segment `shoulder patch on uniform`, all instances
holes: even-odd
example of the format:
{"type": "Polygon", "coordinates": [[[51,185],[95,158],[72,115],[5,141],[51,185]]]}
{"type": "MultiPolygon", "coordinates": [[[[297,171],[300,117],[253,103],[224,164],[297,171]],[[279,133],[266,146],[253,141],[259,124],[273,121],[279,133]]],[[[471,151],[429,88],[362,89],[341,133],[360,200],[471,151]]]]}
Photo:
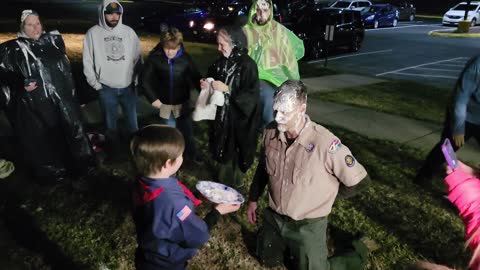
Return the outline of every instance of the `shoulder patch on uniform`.
{"type": "Polygon", "coordinates": [[[175,215],[182,221],[184,221],[192,212],[192,210],[186,205],[175,215]]]}
{"type": "Polygon", "coordinates": [[[350,155],[346,155],[345,158],[345,162],[348,167],[353,167],[355,164],[355,159],[354,157],[350,155]]]}
{"type": "Polygon", "coordinates": [[[342,145],[341,141],[338,139],[334,139],[331,143],[328,150],[329,153],[332,154],[336,153],[341,147],[342,145]]]}

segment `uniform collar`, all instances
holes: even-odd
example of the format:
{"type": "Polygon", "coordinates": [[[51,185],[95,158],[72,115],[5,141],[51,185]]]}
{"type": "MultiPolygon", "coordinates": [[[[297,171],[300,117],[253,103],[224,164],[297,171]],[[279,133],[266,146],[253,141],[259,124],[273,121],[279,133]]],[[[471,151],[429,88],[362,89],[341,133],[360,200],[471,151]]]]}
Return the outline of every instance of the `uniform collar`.
{"type": "MultiPolygon", "coordinates": [[[[312,123],[308,115],[305,115],[305,125],[304,127],[298,136],[295,140],[295,142],[296,142],[304,147],[308,150],[311,146],[311,140],[310,138],[313,131],[313,127],[311,123],[312,123]]],[[[276,131],[279,133],[278,138],[278,139],[284,143],[287,143],[287,139],[285,135],[285,132],[280,132],[276,131]]]]}
{"type": "Polygon", "coordinates": [[[140,178],[139,176],[139,180],[145,183],[145,185],[146,185],[151,188],[166,187],[173,185],[177,185],[177,179],[172,177],[166,178],[150,178],[145,176],[141,176],[140,178]]]}

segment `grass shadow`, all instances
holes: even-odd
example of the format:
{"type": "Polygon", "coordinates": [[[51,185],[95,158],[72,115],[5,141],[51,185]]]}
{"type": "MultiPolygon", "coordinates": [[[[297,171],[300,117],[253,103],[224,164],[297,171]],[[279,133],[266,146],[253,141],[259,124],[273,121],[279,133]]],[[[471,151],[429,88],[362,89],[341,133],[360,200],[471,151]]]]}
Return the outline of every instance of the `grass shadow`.
{"type": "Polygon", "coordinates": [[[60,246],[49,238],[39,226],[35,218],[31,216],[28,212],[21,208],[12,200],[5,209],[3,218],[7,228],[17,243],[28,250],[42,255],[45,262],[53,269],[63,270],[66,269],[87,269],[87,267],[76,262],[71,258],[65,254],[60,246]]]}

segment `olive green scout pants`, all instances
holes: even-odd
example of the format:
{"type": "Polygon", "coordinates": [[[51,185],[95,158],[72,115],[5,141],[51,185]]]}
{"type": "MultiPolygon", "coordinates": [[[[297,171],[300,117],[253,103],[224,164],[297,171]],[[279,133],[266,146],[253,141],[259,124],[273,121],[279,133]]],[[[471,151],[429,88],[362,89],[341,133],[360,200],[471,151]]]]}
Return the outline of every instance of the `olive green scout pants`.
{"type": "Polygon", "coordinates": [[[305,270],[360,270],[364,267],[368,254],[368,250],[362,242],[356,240],[351,243],[355,250],[341,255],[328,258],[327,241],[326,237],[328,218],[324,217],[311,219],[306,219],[297,221],[285,216],[280,215],[269,208],[264,209],[263,224],[260,230],[257,240],[257,255],[262,263],[269,267],[283,264],[285,252],[288,248],[289,254],[293,257],[294,269],[305,270]]]}

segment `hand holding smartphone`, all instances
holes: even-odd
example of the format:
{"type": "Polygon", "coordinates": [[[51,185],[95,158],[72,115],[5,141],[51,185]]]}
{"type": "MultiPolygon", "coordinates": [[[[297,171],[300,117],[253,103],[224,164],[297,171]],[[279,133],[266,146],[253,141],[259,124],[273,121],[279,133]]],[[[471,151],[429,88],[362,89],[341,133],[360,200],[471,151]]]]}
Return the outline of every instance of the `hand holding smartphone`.
{"type": "Polygon", "coordinates": [[[441,147],[448,166],[453,170],[457,169],[458,165],[458,163],[455,151],[454,150],[449,139],[447,137],[441,147]]]}

